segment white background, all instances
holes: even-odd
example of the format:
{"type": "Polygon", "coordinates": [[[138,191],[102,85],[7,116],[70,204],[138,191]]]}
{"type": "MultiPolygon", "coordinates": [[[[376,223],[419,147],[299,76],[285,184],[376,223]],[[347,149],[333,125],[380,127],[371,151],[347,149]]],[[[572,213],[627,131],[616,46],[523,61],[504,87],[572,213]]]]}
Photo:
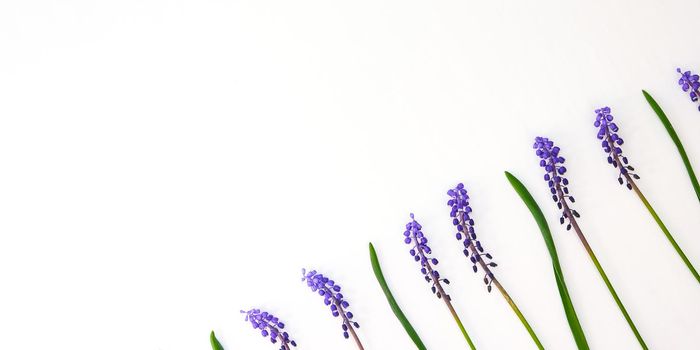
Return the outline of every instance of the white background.
{"type": "Polygon", "coordinates": [[[453,235],[444,191],[462,180],[470,191],[479,237],[498,263],[497,274],[549,349],[574,349],[544,244],[533,219],[502,174],[507,169],[520,177],[540,203],[552,226],[570,291],[589,342],[593,349],[637,349],[637,343],[576,237],[560,226],[531,146],[533,136],[548,135],[562,147],[581,218],[580,224],[649,346],[655,349],[697,349],[700,329],[700,289],[635,195],[617,184],[615,170],[607,165],[593,126],[593,108],[611,105],[626,142],[624,149],[642,177],[639,184],[695,265],[700,267],[700,206],[673,144],[640,93],[647,88],[667,111],[696,166],[700,168],[700,114],[677,86],[676,66],[700,70],[697,21],[699,1],[539,1],[223,1],[2,1],[0,10],[0,349],[208,349],[208,332],[214,329],[227,349],[276,349],[243,322],[238,310],[255,306],[269,310],[285,320],[300,349],[353,349],[355,344],[342,338],[340,324],[300,280],[301,267],[314,267],[334,277],[345,288],[367,349],[411,349],[412,344],[391,312],[371,272],[366,243],[373,241],[398,301],[430,349],[464,349],[465,344],[442,302],[433,297],[402,242],[403,226],[412,210],[425,228],[456,306],[479,349],[534,349],[530,338],[499,294],[487,294],[480,275],[474,276],[453,235]]]}

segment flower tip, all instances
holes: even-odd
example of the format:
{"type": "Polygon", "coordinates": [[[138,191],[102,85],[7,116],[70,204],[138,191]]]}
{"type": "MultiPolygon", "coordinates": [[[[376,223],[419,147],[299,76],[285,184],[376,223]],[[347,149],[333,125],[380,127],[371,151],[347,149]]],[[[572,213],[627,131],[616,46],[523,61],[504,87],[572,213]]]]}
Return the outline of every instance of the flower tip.
{"type": "Polygon", "coordinates": [[[411,213],[409,215],[411,219],[414,219],[414,215],[415,214],[411,213]]]}

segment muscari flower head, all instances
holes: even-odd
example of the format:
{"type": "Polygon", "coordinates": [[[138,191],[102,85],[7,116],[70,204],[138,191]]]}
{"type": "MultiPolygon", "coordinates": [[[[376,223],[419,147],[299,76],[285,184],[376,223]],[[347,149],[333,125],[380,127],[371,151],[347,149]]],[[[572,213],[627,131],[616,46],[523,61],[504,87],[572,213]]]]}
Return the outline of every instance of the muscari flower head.
{"type": "MultiPolygon", "coordinates": [[[[432,282],[432,291],[439,298],[444,297],[439,290],[438,284],[443,281],[446,285],[450,283],[448,279],[441,278],[439,272],[433,267],[439,263],[438,259],[434,258],[428,257],[432,252],[428,245],[428,241],[422,231],[422,226],[415,220],[413,212],[409,215],[411,220],[406,224],[404,234],[404,243],[413,245],[409,252],[416,262],[420,262],[421,269],[420,270],[427,282],[432,282]]],[[[446,299],[449,300],[449,296],[445,295],[446,299]]]]}
{"type": "Polygon", "coordinates": [[[552,198],[562,212],[559,223],[564,224],[565,220],[568,220],[567,230],[571,230],[571,215],[578,218],[579,216],[578,212],[569,208],[567,201],[571,203],[575,203],[575,198],[569,194],[568,186],[569,182],[563,175],[568,171],[564,165],[566,159],[560,155],[560,148],[554,145],[554,143],[545,137],[536,137],[533,147],[536,151],[536,155],[540,158],[540,165],[545,171],[544,179],[548,184],[552,198]]]}
{"type": "Polygon", "coordinates": [[[290,339],[288,333],[282,329],[286,326],[279,319],[270,313],[256,309],[251,309],[247,311],[240,310],[240,312],[245,314],[245,321],[250,322],[254,329],[259,329],[262,336],[267,338],[268,337],[273,344],[280,340],[282,344],[279,350],[285,350],[285,344],[291,345],[296,347],[296,342],[290,339]]]}
{"type": "Polygon", "coordinates": [[[345,310],[349,307],[349,303],[345,300],[344,296],[341,292],[341,286],[335,283],[335,281],[314,270],[307,272],[306,269],[302,269],[302,281],[306,281],[307,285],[312,291],[317,293],[324,298],[324,304],[329,307],[332,314],[335,317],[341,316],[343,320],[342,327],[344,337],[349,339],[348,327],[353,327],[358,328],[361,326],[356,322],[352,321],[354,316],[352,312],[345,310]]]}
{"type": "MultiPolygon", "coordinates": [[[[486,252],[477,238],[474,227],[474,221],[469,214],[472,212],[469,201],[469,197],[463,184],[459,183],[456,187],[447,191],[447,193],[450,198],[446,204],[451,207],[450,216],[453,224],[457,229],[455,236],[457,240],[462,241],[464,255],[469,258],[472,263],[472,267],[475,274],[478,270],[477,265],[483,262],[486,266],[495,267],[498,265],[491,261],[492,255],[486,252]]],[[[484,282],[487,286],[488,293],[490,292],[493,275],[490,270],[485,271],[484,282]]]]}
{"type": "Polygon", "coordinates": [[[607,154],[607,162],[619,170],[618,181],[621,185],[626,183],[626,187],[631,190],[632,186],[630,177],[637,179],[641,178],[635,173],[632,172],[636,169],[629,164],[627,157],[623,155],[623,152],[620,146],[624,143],[623,139],[617,134],[619,128],[613,121],[614,117],[610,114],[611,110],[609,107],[603,107],[595,110],[596,116],[594,126],[598,128],[597,138],[601,140],[601,145],[603,149],[607,154]]]}
{"type": "MultiPolygon", "coordinates": [[[[681,75],[678,82],[684,92],[689,92],[690,97],[693,102],[697,102],[700,96],[700,76],[696,74],[692,74],[691,71],[687,71],[683,72],[680,68],[677,68],[677,72],[681,75]]],[[[700,111],[700,106],[698,108],[700,111]]]]}

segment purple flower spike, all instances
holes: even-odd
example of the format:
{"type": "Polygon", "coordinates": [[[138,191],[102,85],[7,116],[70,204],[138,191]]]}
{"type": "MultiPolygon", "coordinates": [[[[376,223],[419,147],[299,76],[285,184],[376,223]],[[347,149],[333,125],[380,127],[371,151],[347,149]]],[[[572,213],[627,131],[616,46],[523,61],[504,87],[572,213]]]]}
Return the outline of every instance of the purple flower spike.
{"type": "Polygon", "coordinates": [[[565,159],[560,154],[560,148],[554,145],[554,143],[545,137],[536,137],[533,147],[536,151],[536,155],[540,158],[540,166],[544,168],[545,172],[544,179],[548,184],[552,198],[562,212],[560,219],[561,224],[568,220],[567,230],[570,230],[572,226],[572,219],[568,213],[576,217],[580,217],[579,213],[575,210],[570,210],[568,202],[575,203],[575,198],[569,194],[568,186],[569,182],[564,176],[567,171],[564,165],[565,159]]]}
{"type": "MultiPolygon", "coordinates": [[[[691,71],[687,71],[683,72],[680,68],[677,68],[677,72],[682,75],[681,76],[678,82],[684,92],[688,92],[690,97],[693,102],[697,102],[700,96],[700,76],[696,74],[692,74],[691,71]]],[[[698,108],[700,111],[700,106],[698,108]]]]}
{"type": "Polygon", "coordinates": [[[351,335],[358,341],[354,328],[358,328],[361,326],[358,323],[352,320],[354,316],[352,312],[346,311],[350,304],[345,300],[344,296],[341,292],[341,286],[335,283],[335,281],[314,270],[307,272],[306,269],[302,269],[302,281],[306,281],[307,285],[312,291],[317,293],[324,298],[324,304],[328,306],[333,316],[336,317],[341,316],[343,321],[342,326],[343,336],[347,339],[351,335]]]}
{"type": "Polygon", "coordinates": [[[410,213],[411,220],[406,225],[406,229],[404,232],[404,243],[413,245],[409,252],[416,262],[420,262],[421,269],[420,270],[427,282],[432,282],[432,292],[439,298],[445,297],[446,300],[450,300],[449,295],[446,295],[440,283],[450,284],[449,280],[440,277],[439,272],[433,267],[440,262],[435,258],[428,257],[432,252],[428,245],[428,241],[422,231],[422,227],[414,218],[414,214],[410,213]]]}
{"type": "Polygon", "coordinates": [[[627,157],[623,155],[623,152],[620,146],[624,143],[623,139],[617,134],[618,130],[618,126],[613,121],[614,117],[610,114],[611,110],[609,107],[604,107],[595,110],[596,118],[594,126],[598,128],[597,138],[601,140],[601,145],[604,151],[608,154],[607,159],[608,163],[619,170],[618,181],[621,185],[626,183],[626,187],[631,190],[633,189],[630,177],[637,179],[641,178],[634,172],[635,169],[629,163],[627,157]]]}
{"type": "Polygon", "coordinates": [[[478,271],[477,265],[481,265],[485,273],[484,280],[489,293],[492,289],[491,285],[495,277],[488,267],[497,267],[496,263],[491,261],[493,256],[485,251],[480,242],[477,238],[474,227],[474,221],[470,216],[472,209],[469,203],[469,197],[463,184],[459,183],[456,187],[447,191],[450,199],[446,204],[451,207],[450,215],[453,225],[457,227],[456,239],[463,242],[463,252],[465,256],[469,258],[472,264],[472,268],[475,273],[478,271]]]}
{"type": "Polygon", "coordinates": [[[286,326],[278,318],[268,312],[262,311],[259,309],[251,309],[247,311],[240,310],[240,312],[245,314],[245,321],[250,322],[254,329],[259,329],[262,336],[269,339],[273,344],[279,342],[281,343],[280,350],[289,350],[289,345],[296,347],[296,342],[290,339],[288,333],[282,329],[286,326]]]}

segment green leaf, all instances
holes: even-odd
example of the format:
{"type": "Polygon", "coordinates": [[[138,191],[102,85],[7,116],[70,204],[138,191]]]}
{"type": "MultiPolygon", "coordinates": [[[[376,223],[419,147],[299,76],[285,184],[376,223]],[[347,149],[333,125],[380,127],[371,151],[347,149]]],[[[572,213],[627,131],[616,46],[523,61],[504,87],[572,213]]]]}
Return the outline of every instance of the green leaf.
{"type": "Polygon", "coordinates": [[[216,337],[214,331],[211,331],[210,336],[210,342],[213,350],[224,350],[223,346],[221,344],[216,337]]]}
{"type": "Polygon", "coordinates": [[[700,202],[700,185],[688,157],[680,140],[672,125],[662,109],[649,93],[642,89],[643,95],[660,120],[677,148],[684,164],[697,197],[700,202]]]}
{"type": "Polygon", "coordinates": [[[553,238],[546,220],[540,208],[525,186],[514,176],[506,171],[505,174],[508,180],[530,211],[534,218],[541,232],[550,255],[551,259],[557,286],[568,322],[578,349],[589,349],[585,335],[578,318],[566,286],[553,238]]]}
{"type": "Polygon", "coordinates": [[[387,284],[385,279],[375,250],[371,242],[369,244],[369,248],[371,264],[375,275],[380,285],[393,312],[400,322],[409,336],[413,341],[418,349],[422,350],[426,350],[426,348],[419,336],[402,311],[394,298],[392,293],[387,284]]]}

